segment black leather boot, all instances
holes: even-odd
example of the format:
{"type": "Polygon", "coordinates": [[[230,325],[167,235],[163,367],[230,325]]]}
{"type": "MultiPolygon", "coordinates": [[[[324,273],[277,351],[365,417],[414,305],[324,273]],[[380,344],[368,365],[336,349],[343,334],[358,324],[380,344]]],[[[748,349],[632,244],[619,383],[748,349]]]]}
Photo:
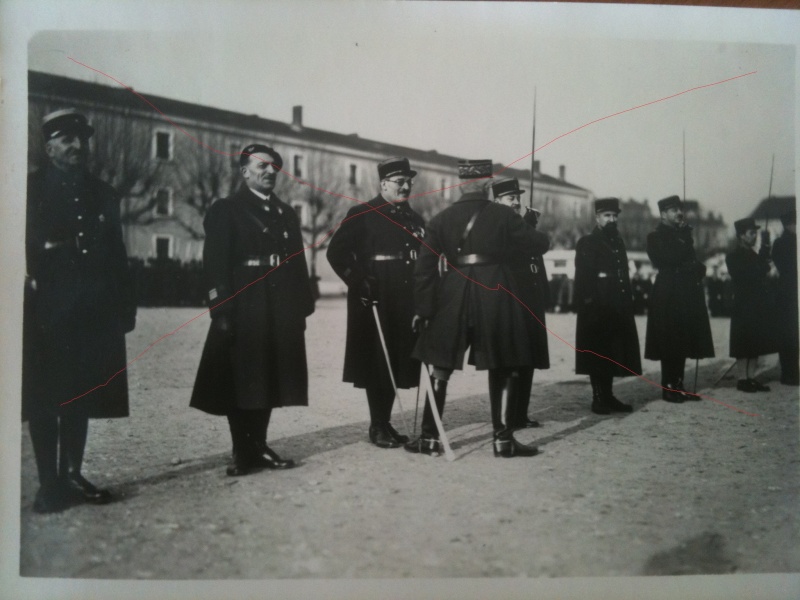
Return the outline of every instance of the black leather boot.
{"type": "Polygon", "coordinates": [[[688,393],[685,389],[683,379],[682,377],[677,380],[676,384],[676,388],[680,394],[684,401],[700,401],[701,399],[699,395],[688,393]]]}
{"type": "Polygon", "coordinates": [[[518,370],[518,394],[519,400],[517,404],[514,427],[519,429],[540,427],[541,425],[538,421],[528,417],[528,411],[534,373],[533,367],[523,367],[518,370]]]}
{"type": "MultiPolygon", "coordinates": [[[[437,456],[442,453],[442,447],[439,436],[430,406],[430,402],[426,401],[422,419],[421,434],[419,438],[407,442],[404,446],[405,450],[412,453],[420,453],[437,456]]],[[[437,379],[432,377],[431,382],[434,394],[434,400],[440,419],[443,414],[445,403],[447,387],[447,381],[437,379]]]]}
{"type": "Polygon", "coordinates": [[[59,512],[67,508],[70,503],[58,476],[58,418],[53,415],[43,415],[30,418],[29,427],[36,463],[40,485],[35,498],[33,506],[34,512],[45,514],[59,512]]]}
{"type": "Polygon", "coordinates": [[[518,375],[498,370],[490,370],[490,405],[494,431],[493,442],[494,457],[535,456],[538,452],[538,448],[519,443],[513,436],[513,427],[511,423],[512,415],[518,415],[519,394],[517,389],[518,375]],[[504,385],[497,385],[501,380],[504,385]]]}
{"type": "MultiPolygon", "coordinates": [[[[380,448],[396,448],[401,445],[391,434],[388,428],[388,423],[372,423],[369,428],[369,439],[372,444],[380,448]]],[[[407,437],[405,441],[409,441],[407,437]]]]}
{"type": "Polygon", "coordinates": [[[613,395],[613,377],[608,376],[603,378],[601,384],[601,388],[605,397],[604,400],[607,407],[611,412],[630,413],[634,410],[631,405],[623,403],[613,395]]]}
{"type": "Polygon", "coordinates": [[[291,459],[283,459],[267,445],[267,432],[271,409],[246,411],[253,414],[249,422],[248,433],[249,455],[249,463],[252,468],[267,469],[290,469],[298,465],[291,459]]]}
{"type": "Polygon", "coordinates": [[[62,484],[73,498],[92,504],[105,504],[113,501],[110,491],[96,487],[82,476],[81,471],[84,452],[88,431],[88,417],[77,415],[70,415],[60,417],[60,446],[61,450],[60,463],[60,473],[62,484]]]}
{"type": "Polygon", "coordinates": [[[596,414],[603,415],[607,415],[611,414],[611,411],[607,404],[603,388],[601,376],[594,375],[590,375],[590,381],[592,389],[592,398],[591,411],[596,414]]]}

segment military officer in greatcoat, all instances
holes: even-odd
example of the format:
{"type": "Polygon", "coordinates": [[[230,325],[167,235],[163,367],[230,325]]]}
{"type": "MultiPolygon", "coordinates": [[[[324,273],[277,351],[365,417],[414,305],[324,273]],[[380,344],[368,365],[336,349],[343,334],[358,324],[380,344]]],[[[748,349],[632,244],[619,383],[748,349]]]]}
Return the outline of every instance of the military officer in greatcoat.
{"type": "Polygon", "coordinates": [[[308,378],[304,335],[307,317],[314,312],[314,304],[299,221],[295,211],[274,194],[276,178],[283,164],[281,156],[273,149],[262,144],[251,144],[241,151],[240,168],[245,184],[237,193],[213,203],[204,219],[205,239],[203,254],[212,322],[203,351],[191,399],[191,406],[208,413],[227,416],[233,444],[233,463],[226,469],[229,476],[242,476],[258,468],[285,469],[295,466],[294,461],[282,458],[267,445],[267,431],[272,409],[284,406],[308,406],[308,378]]]}
{"type": "MultiPolygon", "coordinates": [[[[546,308],[549,304],[549,284],[543,258],[543,254],[549,249],[549,237],[540,231],[536,233],[540,239],[535,252],[517,257],[511,264],[511,270],[520,292],[519,298],[531,314],[528,320],[530,341],[532,346],[533,364],[519,369],[518,391],[519,397],[516,407],[517,411],[514,418],[514,428],[540,427],[540,423],[527,415],[535,369],[546,369],[550,367],[549,359],[548,336],[545,319],[546,308]]],[[[518,180],[513,177],[492,182],[492,190],[495,201],[510,207],[516,212],[520,212],[521,196],[525,191],[519,188],[518,180]]],[[[526,220],[534,229],[538,224],[540,211],[530,208],[526,211],[526,220]]]]}
{"type": "Polygon", "coordinates": [[[800,341],[798,337],[798,290],[796,212],[792,211],[780,217],[784,230],[781,236],[775,240],[772,250],[772,260],[778,272],[777,314],[781,324],[781,334],[779,355],[781,370],[781,384],[795,386],[800,385],[800,341]]]}
{"type": "Polygon", "coordinates": [[[348,286],[348,318],[343,380],[365,390],[370,414],[369,440],[379,448],[396,448],[409,441],[408,437],[397,432],[390,422],[395,395],[372,308],[376,307],[385,340],[395,382],[398,388],[417,387],[419,375],[419,362],[410,357],[416,337],[411,327],[414,314],[413,299],[413,271],[424,229],[424,219],[409,206],[408,200],[416,171],[411,169],[407,157],[393,157],[380,162],[377,167],[381,192],[370,201],[352,208],[331,240],[327,252],[327,257],[333,269],[348,286]]]}
{"type": "MultiPolygon", "coordinates": [[[[415,326],[421,331],[412,356],[432,366],[432,385],[437,413],[443,413],[448,381],[453,370],[462,368],[466,351],[470,348],[469,363],[480,370],[489,369],[491,414],[494,431],[494,455],[502,457],[533,456],[538,452],[536,447],[523,445],[512,436],[516,411],[518,370],[534,364],[527,323],[531,317],[505,289],[518,296],[519,292],[509,266],[517,257],[545,251],[548,243],[511,208],[489,201],[486,184],[492,173],[491,160],[459,161],[459,178],[464,180],[462,198],[430,220],[426,233],[426,240],[415,267],[415,326]]],[[[425,406],[420,437],[405,445],[408,452],[438,454],[441,445],[429,401],[425,406]]]]}
{"type": "Polygon", "coordinates": [[[751,217],[733,222],[738,242],[734,250],[726,255],[726,264],[732,281],[734,298],[730,326],[730,356],[736,358],[739,375],[737,390],[749,393],[770,391],[770,387],[755,379],[759,356],[779,352],[775,315],[776,309],[770,279],[776,275],[769,260],[769,248],[764,244],[757,254],[755,250],[759,227],[751,217]]]}
{"type": "Polygon", "coordinates": [[[95,133],[84,115],[69,108],[45,115],[41,129],[49,163],[28,178],[27,201],[26,250],[27,265],[24,316],[22,417],[28,420],[40,483],[33,509],[41,513],[57,512],[79,501],[100,504],[112,501],[110,491],[97,488],[83,477],[81,471],[89,418],[128,417],[125,334],[134,328],[136,309],[132,279],[129,272],[120,221],[120,198],[113,188],[86,171],[89,138],[95,133]]]}
{"type": "Polygon", "coordinates": [[[692,229],[684,217],[682,202],[678,196],[671,196],[657,202],[662,220],[656,229],[649,234],[647,240],[647,252],[653,265],[658,271],[650,299],[646,333],[645,358],[661,361],[662,398],[669,402],[680,403],[686,400],[701,400],[698,395],[686,393],[683,381],[686,358],[705,358],[715,356],[703,284],[706,270],[704,264],[697,260],[692,239],[692,229]]]}
{"type": "Polygon", "coordinates": [[[577,308],[576,343],[576,373],[590,375],[593,398],[591,409],[595,414],[607,415],[613,412],[632,413],[632,406],[621,402],[613,394],[613,378],[641,374],[640,350],[633,308],[633,301],[626,248],[617,228],[617,219],[620,212],[619,200],[615,198],[602,198],[594,202],[596,226],[592,232],[579,240],[576,246],[575,300],[577,308]]]}

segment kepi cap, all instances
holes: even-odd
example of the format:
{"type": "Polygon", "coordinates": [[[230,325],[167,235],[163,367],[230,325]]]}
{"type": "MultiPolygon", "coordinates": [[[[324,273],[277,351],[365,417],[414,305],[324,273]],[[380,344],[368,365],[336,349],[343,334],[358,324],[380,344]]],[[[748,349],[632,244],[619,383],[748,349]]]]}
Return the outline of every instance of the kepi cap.
{"type": "Polygon", "coordinates": [[[382,161],[377,165],[379,178],[381,180],[397,175],[405,175],[411,177],[418,175],[416,171],[410,168],[409,160],[404,157],[392,157],[382,161]]]}
{"type": "Polygon", "coordinates": [[[485,178],[491,178],[493,170],[492,165],[492,161],[489,159],[483,159],[479,160],[462,160],[458,161],[458,175],[459,179],[466,180],[485,178]]]}
{"type": "Polygon", "coordinates": [[[279,169],[281,169],[283,165],[283,161],[281,155],[272,148],[260,143],[247,145],[240,153],[239,162],[240,166],[244,166],[248,164],[251,155],[261,153],[269,155],[272,159],[272,163],[279,169]]]}
{"type": "Polygon", "coordinates": [[[734,226],[737,236],[742,235],[749,230],[756,229],[760,229],[760,226],[758,226],[753,218],[744,218],[746,219],[741,219],[734,222],[734,226]]]}
{"type": "Polygon", "coordinates": [[[620,206],[619,207],[620,202],[618,198],[602,198],[594,201],[595,213],[610,211],[616,212],[618,215],[621,211],[620,206]]]}
{"type": "Polygon", "coordinates": [[[517,195],[525,193],[525,190],[520,189],[518,181],[516,178],[505,178],[492,183],[492,189],[495,199],[499,198],[503,196],[512,194],[517,195]]]}
{"type": "Polygon", "coordinates": [[[658,201],[658,207],[660,212],[664,212],[672,208],[683,208],[682,203],[679,196],[674,195],[658,201]]]}
{"type": "Polygon", "coordinates": [[[94,132],[94,128],[89,125],[86,116],[78,112],[72,108],[68,108],[55,111],[48,114],[43,118],[41,130],[45,140],[46,141],[71,133],[85,136],[87,138],[92,136],[94,132]]]}

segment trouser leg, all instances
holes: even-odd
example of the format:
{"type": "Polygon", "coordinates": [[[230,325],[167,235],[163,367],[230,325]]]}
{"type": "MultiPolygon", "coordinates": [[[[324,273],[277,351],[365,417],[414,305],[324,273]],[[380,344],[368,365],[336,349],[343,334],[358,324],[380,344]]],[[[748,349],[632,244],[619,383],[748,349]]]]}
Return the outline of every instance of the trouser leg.
{"type": "Polygon", "coordinates": [[[781,382],[790,385],[797,385],[800,381],[800,351],[795,348],[785,348],[779,352],[779,357],[781,368],[781,382]]]}
{"type": "Polygon", "coordinates": [[[489,369],[489,378],[490,404],[493,428],[496,433],[512,430],[516,423],[518,404],[518,373],[505,369],[489,369]]]}
{"type": "Polygon", "coordinates": [[[381,425],[387,423],[391,420],[391,416],[394,400],[394,391],[379,384],[369,384],[366,389],[370,415],[370,420],[373,425],[381,425]]]}
{"type": "Polygon", "coordinates": [[[528,412],[534,374],[534,367],[523,367],[518,370],[518,400],[514,426],[524,427],[528,425],[528,412]]]}
{"type": "MultiPolygon", "coordinates": [[[[433,400],[436,406],[437,411],[440,417],[442,416],[445,404],[446,394],[448,382],[446,379],[441,379],[434,376],[431,380],[434,396],[433,400]]],[[[426,402],[423,413],[421,429],[422,436],[432,438],[438,439],[439,435],[431,408],[431,402],[426,402]]]]}
{"type": "Polygon", "coordinates": [[[88,432],[88,417],[84,415],[69,415],[60,416],[60,446],[59,469],[61,477],[70,474],[80,474],[88,432]]]}
{"type": "Polygon", "coordinates": [[[55,486],[58,479],[58,439],[59,435],[58,418],[54,415],[33,416],[29,421],[29,429],[36,462],[40,485],[45,488],[55,486]]]}
{"type": "Polygon", "coordinates": [[[231,435],[233,450],[234,462],[245,464],[248,447],[248,425],[245,411],[236,408],[230,410],[227,417],[231,435]]]}

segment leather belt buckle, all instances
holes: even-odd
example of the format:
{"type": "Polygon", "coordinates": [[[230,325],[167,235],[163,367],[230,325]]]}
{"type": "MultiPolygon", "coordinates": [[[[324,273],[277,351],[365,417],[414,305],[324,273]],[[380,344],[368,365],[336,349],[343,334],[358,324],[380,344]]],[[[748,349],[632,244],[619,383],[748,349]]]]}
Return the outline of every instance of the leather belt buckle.
{"type": "Polygon", "coordinates": [[[269,257],[269,266],[272,267],[277,267],[280,263],[280,255],[278,254],[271,254],[269,257]]]}
{"type": "Polygon", "coordinates": [[[538,268],[536,264],[535,263],[531,263],[529,266],[531,273],[536,274],[538,273],[538,268]]]}
{"type": "Polygon", "coordinates": [[[418,255],[417,250],[413,249],[411,250],[410,251],[409,256],[411,260],[416,260],[418,255]]]}

